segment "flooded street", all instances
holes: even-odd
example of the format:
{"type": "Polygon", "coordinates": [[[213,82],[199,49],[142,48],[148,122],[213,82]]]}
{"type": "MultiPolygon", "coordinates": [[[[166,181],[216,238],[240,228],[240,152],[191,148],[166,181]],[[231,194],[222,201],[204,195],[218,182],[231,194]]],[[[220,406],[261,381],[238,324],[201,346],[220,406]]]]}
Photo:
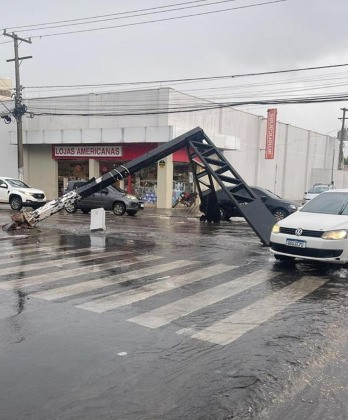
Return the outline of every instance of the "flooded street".
{"type": "MultiPolygon", "coordinates": [[[[135,217],[107,215],[107,231],[102,233],[90,233],[89,228],[90,217],[79,212],[72,216],[62,212],[41,223],[38,230],[0,234],[0,419],[118,419],[122,420],[187,419],[346,419],[348,415],[347,391],[348,347],[346,324],[347,315],[348,267],[306,263],[287,265],[276,262],[245,222],[240,219],[213,225],[203,224],[195,217],[168,217],[148,213],[146,209],[135,217]]],[[[1,209],[0,224],[8,222],[10,211],[1,209]]]]}

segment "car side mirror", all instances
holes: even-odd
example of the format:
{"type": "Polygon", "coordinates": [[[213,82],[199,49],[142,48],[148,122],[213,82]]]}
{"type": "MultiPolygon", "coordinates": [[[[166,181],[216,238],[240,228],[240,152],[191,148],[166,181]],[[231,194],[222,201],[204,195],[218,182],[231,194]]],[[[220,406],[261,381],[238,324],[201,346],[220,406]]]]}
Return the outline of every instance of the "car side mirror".
{"type": "Polygon", "coordinates": [[[9,188],[5,185],[0,185],[0,188],[6,189],[9,188]]]}
{"type": "Polygon", "coordinates": [[[106,189],[102,189],[101,193],[104,194],[108,194],[108,190],[106,189]]]}
{"type": "Polygon", "coordinates": [[[262,203],[263,201],[264,203],[267,199],[267,197],[265,196],[261,196],[262,203]]]}

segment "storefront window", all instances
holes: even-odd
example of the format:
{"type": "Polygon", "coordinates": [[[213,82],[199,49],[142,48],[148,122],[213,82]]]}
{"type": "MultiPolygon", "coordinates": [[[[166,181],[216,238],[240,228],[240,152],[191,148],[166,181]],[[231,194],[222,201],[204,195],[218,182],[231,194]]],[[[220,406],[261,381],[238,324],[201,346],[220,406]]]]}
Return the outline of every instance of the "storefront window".
{"type": "Polygon", "coordinates": [[[71,180],[89,180],[89,167],[88,160],[58,160],[58,187],[59,195],[62,195],[68,181],[71,180]]]}
{"type": "Polygon", "coordinates": [[[155,203],[157,202],[157,164],[155,164],[135,173],[132,177],[132,185],[134,193],[142,198],[144,202],[155,203]]]}

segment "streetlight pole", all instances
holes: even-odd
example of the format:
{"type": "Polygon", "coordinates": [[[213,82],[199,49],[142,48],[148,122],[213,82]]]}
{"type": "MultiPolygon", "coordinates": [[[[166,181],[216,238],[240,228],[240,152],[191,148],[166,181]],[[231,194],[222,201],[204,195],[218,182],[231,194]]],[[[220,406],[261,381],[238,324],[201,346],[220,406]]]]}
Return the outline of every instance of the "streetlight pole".
{"type": "Polygon", "coordinates": [[[14,42],[14,52],[15,58],[6,60],[8,62],[15,61],[15,77],[16,81],[15,96],[15,105],[13,113],[12,113],[16,120],[17,124],[17,146],[18,168],[18,178],[22,181],[24,180],[23,157],[23,136],[22,117],[26,111],[26,106],[22,102],[22,87],[20,83],[20,73],[19,68],[22,60],[32,58],[32,56],[19,57],[18,47],[19,45],[18,41],[22,41],[31,44],[31,39],[26,39],[18,37],[15,33],[8,34],[5,29],[2,35],[7,36],[12,38],[14,42]]]}
{"type": "Polygon", "coordinates": [[[338,170],[342,170],[344,162],[343,143],[345,135],[345,118],[346,112],[348,109],[346,108],[341,108],[341,109],[343,112],[343,117],[339,119],[343,120],[342,121],[342,125],[340,133],[339,155],[338,158],[338,170]]]}

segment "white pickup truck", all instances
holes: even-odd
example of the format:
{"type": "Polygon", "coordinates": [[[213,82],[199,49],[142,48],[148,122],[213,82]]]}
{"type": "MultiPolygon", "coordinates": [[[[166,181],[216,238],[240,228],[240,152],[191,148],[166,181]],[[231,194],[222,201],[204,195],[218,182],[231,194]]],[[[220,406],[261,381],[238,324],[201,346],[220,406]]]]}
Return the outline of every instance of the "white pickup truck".
{"type": "Polygon", "coordinates": [[[43,191],[29,187],[29,186],[20,180],[8,177],[0,177],[0,203],[4,203],[9,204],[13,210],[19,211],[23,207],[31,207],[34,209],[38,208],[46,203],[46,199],[45,194],[43,191]]]}

